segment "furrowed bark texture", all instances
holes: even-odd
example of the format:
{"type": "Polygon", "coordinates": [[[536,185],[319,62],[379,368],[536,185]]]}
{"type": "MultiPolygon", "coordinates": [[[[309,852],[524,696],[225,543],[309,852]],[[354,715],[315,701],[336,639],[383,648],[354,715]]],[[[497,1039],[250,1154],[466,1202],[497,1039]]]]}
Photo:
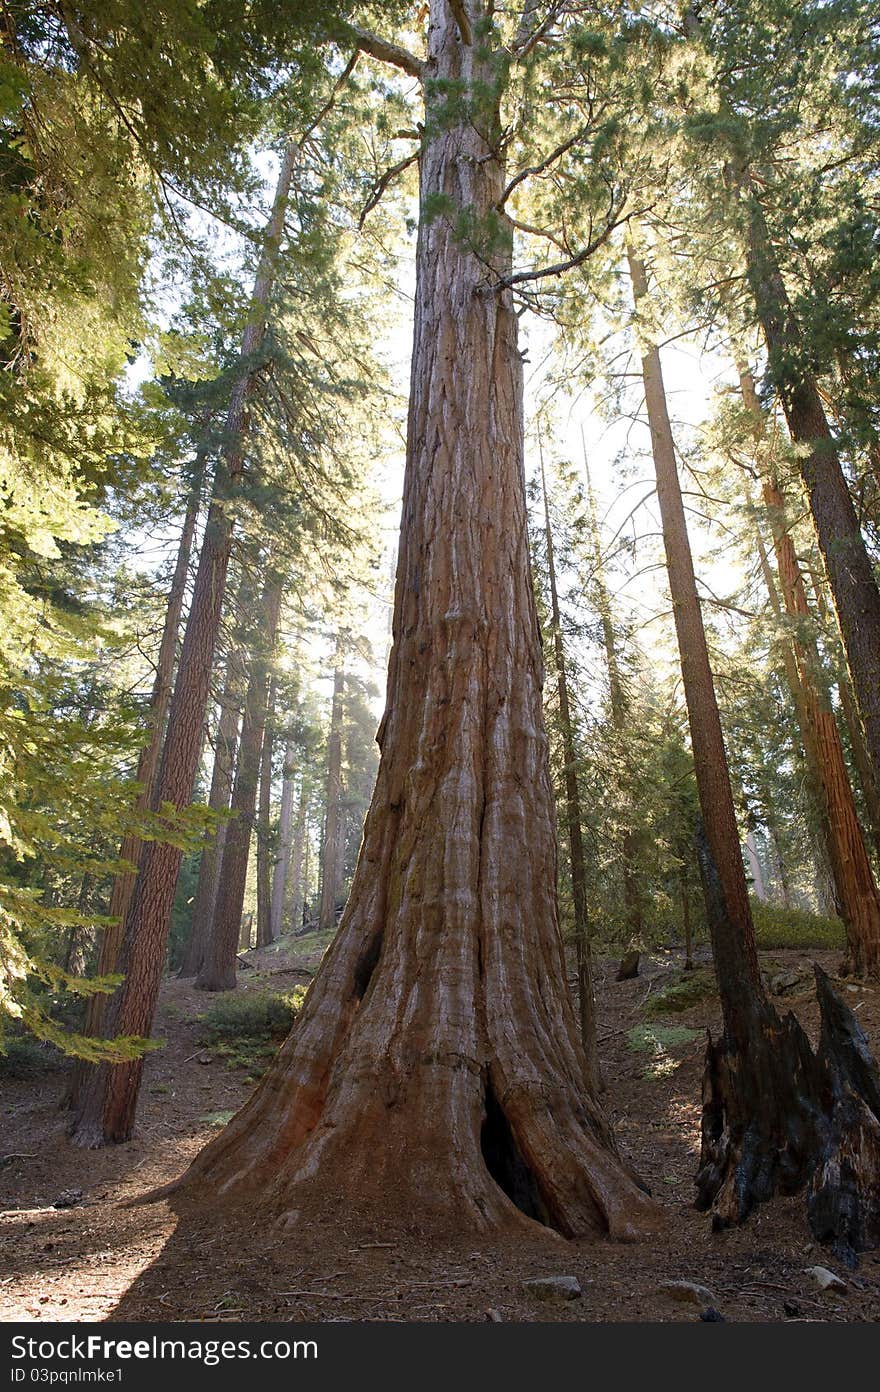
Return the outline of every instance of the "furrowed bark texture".
{"type": "MultiPolygon", "coordinates": [[[[463,44],[446,0],[433,0],[429,33],[413,362],[401,539],[386,711],[380,730],[381,763],[351,894],[338,932],[279,1057],[240,1113],[194,1163],[183,1182],[189,1194],[257,1191],[295,1222],[302,1203],[337,1217],[340,1202],[392,1224],[480,1229],[541,1218],[565,1234],[603,1233],[631,1239],[656,1222],[657,1210],[618,1156],[609,1125],[583,1084],[586,1064],[567,984],[555,899],[556,864],[552,797],[541,701],[542,664],[527,545],[517,322],[509,296],[491,287],[509,265],[509,250],[472,249],[455,235],[454,216],[424,217],[424,200],[439,194],[480,220],[496,207],[504,188],[496,110],[466,117],[441,110],[447,98],[431,79],[493,85],[496,75],[476,45],[463,44]]],[[[471,0],[467,10],[475,31],[484,6],[471,0]]]]}
{"type": "MultiPolygon", "coordinates": [[[[290,145],[283,157],[264,249],[254,287],[251,319],[244,331],[238,370],[226,418],[226,439],[202,543],[155,792],[157,808],[168,802],[177,810],[190,803],[202,745],[214,652],[221,618],[232,539],[232,519],[223,502],[241,477],[245,462],[246,404],[257,374],[256,358],[264,338],[267,311],[274,284],[277,257],[292,178],[295,147],[290,145]]],[[[120,966],[126,977],[107,1009],[105,1030],[112,1035],[147,1037],[151,1032],[165,959],[170,920],[182,855],[177,845],[155,841],[145,845],[125,927],[120,966]]],[[[125,1141],[132,1133],[143,1064],[139,1059],[121,1064],[94,1066],[84,1086],[71,1131],[73,1142],[88,1147],[125,1141]]]]}

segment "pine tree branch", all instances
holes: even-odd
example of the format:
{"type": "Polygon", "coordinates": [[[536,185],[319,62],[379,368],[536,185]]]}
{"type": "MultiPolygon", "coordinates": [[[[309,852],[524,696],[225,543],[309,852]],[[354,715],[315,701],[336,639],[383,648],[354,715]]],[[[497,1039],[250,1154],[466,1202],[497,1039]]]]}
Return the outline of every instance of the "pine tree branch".
{"type": "Polygon", "coordinates": [[[382,195],[395,178],[419,159],[421,151],[417,149],[391,167],[387,169],[375,183],[358,219],[358,229],[361,230],[368,215],[381,199],[382,195]]]}
{"type": "Polygon", "coordinates": [[[579,266],[598,250],[608,239],[614,230],[632,217],[641,215],[637,213],[632,213],[622,218],[609,218],[601,232],[590,240],[582,250],[568,259],[537,270],[516,272],[500,278],[491,286],[492,290],[499,290],[553,276],[557,276],[579,266]]]}
{"type": "Polygon", "coordinates": [[[582,126],[574,134],[552,150],[540,163],[524,168],[510,181],[498,202],[498,210],[501,211],[515,188],[527,178],[540,175],[551,165],[582,139],[589,132],[590,126],[582,126]]]}
{"type": "Polygon", "coordinates": [[[407,49],[359,27],[352,25],[349,31],[353,40],[361,51],[381,61],[397,67],[414,77],[423,80],[425,64],[407,49]]]}
{"type": "Polygon", "coordinates": [[[531,34],[523,35],[515,44],[512,51],[514,59],[520,60],[528,55],[546,35],[552,27],[559,15],[561,4],[554,4],[546,17],[531,34]]]}

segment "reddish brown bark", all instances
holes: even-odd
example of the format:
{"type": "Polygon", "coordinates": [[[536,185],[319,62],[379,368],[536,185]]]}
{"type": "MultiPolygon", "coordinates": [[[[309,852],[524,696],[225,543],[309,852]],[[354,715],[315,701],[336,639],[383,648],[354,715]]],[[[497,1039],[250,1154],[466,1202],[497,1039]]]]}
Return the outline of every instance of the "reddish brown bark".
{"type": "MultiPolygon", "coordinates": [[[[821,900],[825,892],[829,869],[828,843],[830,835],[827,813],[821,791],[818,767],[818,756],[801,683],[801,678],[792,642],[787,638],[782,645],[783,666],[794,706],[797,727],[803,752],[809,807],[809,816],[813,829],[813,843],[817,851],[815,858],[815,883],[821,900]]],[[[761,570],[775,620],[780,629],[784,622],[784,609],[761,531],[756,528],[755,541],[761,570]]],[[[770,836],[772,852],[772,868],[779,881],[784,907],[791,907],[787,870],[780,853],[775,818],[765,805],[764,814],[770,836]]]]}
{"type": "MultiPolygon", "coordinates": [[[[203,470],[200,462],[192,490],[188,496],[166,608],[149,708],[148,737],[139,755],[136,780],[140,786],[137,803],[139,812],[156,807],[155,787],[167,713],[172,691],[175,659],[195,529],[198,516],[203,470]]],[[[136,835],[130,833],[122,841],[118,857],[132,867],[114,877],[108,914],[115,921],[103,931],[96,972],[103,977],[116,971],[126,920],[144,844],[136,835]]],[[[95,1038],[103,1032],[107,997],[101,993],[88,997],[83,1033],[95,1038]]],[[[74,1111],[79,1107],[81,1091],[91,1072],[88,1065],[79,1061],[73,1071],[67,1100],[74,1111]]]]}
{"type": "Polygon", "coordinates": [[[800,457],[800,466],[825,567],[876,781],[880,782],[880,592],[815,378],[804,362],[806,356],[801,332],[778,264],[760,202],[745,171],[738,179],[747,196],[749,221],[748,274],[768,353],[770,375],[780,398],[793,442],[809,447],[800,457]]]}
{"type": "MultiPolygon", "coordinates": [[[[809,734],[824,809],[828,851],[838,902],[847,933],[847,971],[862,976],[880,973],[880,900],[857,814],[840,734],[823,682],[821,661],[815,639],[810,636],[811,618],[802,575],[792,537],[787,527],[785,501],[771,470],[762,470],[762,494],[770,520],[782,593],[788,615],[798,623],[791,644],[797,666],[803,717],[809,734]]],[[[762,427],[762,413],[750,374],[741,370],[740,377],[743,398],[760,431],[762,427]]]]}
{"type": "Polygon", "coordinates": [[[546,547],[551,605],[551,619],[557,680],[557,691],[563,751],[566,816],[574,913],[581,1038],[588,1065],[587,1081],[592,1092],[601,1087],[598,1056],[595,1003],[581,806],[577,775],[577,761],[569,699],[567,666],[562,632],[548,494],[542,453],[540,465],[544,507],[546,547]]]}
{"type": "MultiPolygon", "coordinates": [[[[812,1058],[808,1042],[792,1017],[782,1025],[766,998],[759,967],[725,747],[701,611],[658,349],[649,339],[641,344],[643,378],[670,588],[702,820],[699,858],[724,1025],[722,1038],[708,1048],[704,1094],[701,1159],[697,1182],[701,1206],[710,1207],[718,1224],[741,1222],[754,1204],[806,1182],[811,1160],[812,1131],[803,1135],[796,1081],[812,1058]]],[[[636,311],[649,291],[644,264],[631,246],[628,255],[636,311]]]]}
{"type": "MultiPolygon", "coordinates": [[[[243,334],[241,355],[226,420],[225,442],[206,525],[172,700],[156,790],[157,807],[167,802],[179,810],[190,802],[203,739],[211,672],[224,599],[232,536],[232,517],[225,504],[235,491],[244,468],[247,400],[257,377],[257,356],[264,338],[267,310],[275,279],[276,264],[293,171],[294,147],[289,145],[284,156],[251,303],[253,312],[243,334]]],[[[145,845],[125,927],[121,965],[126,978],[108,1006],[107,1030],[114,1035],[149,1037],[165,961],[168,932],[182,853],[173,843],[156,841],[145,845]]],[[[143,1064],[139,1058],[125,1064],[92,1066],[73,1122],[72,1137],[77,1144],[90,1147],[127,1140],[132,1133],[143,1064]]]]}
{"type": "MultiPolygon", "coordinates": [[[[189,1195],[257,1192],[295,1225],[304,1205],[336,1222],[343,1195],[347,1218],[368,1212],[383,1224],[464,1229],[524,1223],[537,1216],[563,1232],[634,1237],[656,1221],[656,1210],[619,1158],[607,1120],[583,1085],[586,1064],[567,986],[555,901],[556,859],[546,737],[542,720],[540,643],[530,579],[523,472],[521,362],[511,295],[492,284],[510,269],[509,241],[473,250],[456,232],[455,217],[421,219],[417,256],[413,368],[394,632],[378,778],[346,912],[287,1043],[243,1110],[193,1164],[184,1182],[189,1195]]],[[[433,0],[428,35],[425,132],[421,164],[421,201],[441,195],[480,222],[497,208],[505,185],[498,111],[484,109],[499,70],[481,46],[462,43],[446,0],[433,0]],[[446,105],[450,83],[475,89],[477,106],[466,113],[446,105]]],[[[485,12],[479,0],[466,5],[474,28],[485,12]]]]}
{"type": "MultiPolygon", "coordinates": [[[[865,741],[864,731],[852,690],[850,677],[844,660],[838,663],[837,686],[844,725],[849,739],[853,762],[863,797],[867,827],[874,845],[877,864],[880,865],[880,792],[865,741]]],[[[826,623],[829,616],[822,583],[813,573],[813,594],[822,620],[826,623]]],[[[839,639],[839,629],[830,637],[839,639]]]]}
{"type": "MultiPolygon", "coordinates": [[[[814,1234],[850,1262],[880,1234],[880,1081],[858,1023],[816,967],[821,1018],[820,1044],[816,1055],[793,1013],[781,1020],[767,1000],[760,976],[723,738],[702,619],[658,349],[649,341],[643,347],[642,366],[670,586],[702,816],[698,850],[724,1026],[720,1039],[708,1043],[704,1076],[700,1166],[696,1179],[699,1208],[711,1208],[716,1227],[743,1221],[754,1205],[779,1194],[808,1190],[807,1210],[814,1234]]],[[[636,309],[648,290],[644,265],[631,248],[629,255],[636,309]]]]}
{"type": "MultiPolygon", "coordinates": [[[[167,714],[173,687],[175,659],[201,490],[201,466],[195,484],[188,496],[171,585],[169,591],[149,708],[149,736],[139,755],[136,778],[141,788],[138,798],[139,811],[157,805],[153,797],[167,714]]],[[[117,922],[104,932],[97,971],[100,976],[115,971],[125,916],[131,899],[143,844],[135,835],[125,837],[120,849],[120,859],[130,863],[133,868],[115,877],[108,912],[117,922]]],[[[86,1015],[86,1034],[99,1034],[106,996],[95,995],[89,998],[86,1015]]]]}
{"type": "Polygon", "coordinates": [[[260,772],[261,756],[268,711],[269,668],[276,638],[282,594],[282,582],[278,575],[271,573],[266,581],[261,601],[261,622],[251,659],[235,779],[218,878],[218,887],[212,928],[195,984],[198,989],[209,991],[231,990],[236,986],[236,964],[242,928],[242,915],[260,772]]]}

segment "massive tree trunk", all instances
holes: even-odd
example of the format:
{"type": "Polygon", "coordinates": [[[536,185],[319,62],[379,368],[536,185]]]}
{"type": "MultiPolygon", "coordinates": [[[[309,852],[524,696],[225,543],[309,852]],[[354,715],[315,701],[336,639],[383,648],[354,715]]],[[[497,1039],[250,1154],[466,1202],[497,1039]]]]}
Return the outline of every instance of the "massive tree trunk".
{"type": "Polygon", "coordinates": [[[335,928],[335,913],[337,893],[340,881],[339,871],[342,747],[342,704],[345,678],[342,663],[343,648],[337,638],[332,700],[327,750],[327,771],[325,793],[324,833],[321,858],[321,892],[319,914],[319,931],[327,932],[335,928]]]}
{"type": "MultiPolygon", "coordinates": [[[[258,355],[265,335],[266,316],[275,281],[277,259],[292,178],[295,148],[289,145],[283,158],[251,302],[251,316],[243,334],[241,352],[226,419],[225,440],[202,544],[155,791],[156,806],[167,803],[180,810],[190,802],[201,751],[214,652],[221,619],[232,540],[233,515],[226,505],[237,489],[244,467],[248,399],[259,373],[258,355]]],[[[169,926],[183,851],[171,842],[154,841],[145,845],[125,927],[120,966],[126,977],[107,1009],[107,1031],[115,1035],[144,1037],[150,1035],[165,961],[169,926]]],[[[131,1138],[143,1066],[142,1058],[119,1064],[92,1066],[73,1122],[72,1137],[79,1146],[94,1147],[131,1138]]]]}
{"type": "Polygon", "coordinates": [[[274,748],[274,719],[277,696],[277,680],[273,675],[269,691],[261,756],[258,808],[256,827],[257,895],[257,933],[256,944],[258,948],[267,946],[273,939],[271,924],[271,899],[273,859],[270,836],[272,768],[274,748]]]}
{"type": "Polygon", "coordinates": [[[270,662],[276,638],[282,594],[282,584],[279,575],[272,573],[266,579],[260,606],[261,622],[252,653],[235,779],[218,878],[218,887],[212,928],[195,984],[198,989],[214,992],[233,989],[236,985],[236,962],[242,928],[242,915],[261,764],[261,753],[266,729],[270,662]]]}
{"type": "Polygon", "coordinates": [[[799,460],[858,704],[875,777],[880,783],[880,591],[815,379],[808,367],[799,323],[793,311],[776,258],[761,204],[745,171],[738,180],[748,199],[749,234],[748,249],[748,276],[767,347],[770,377],[778,391],[793,442],[807,447],[799,460]]]}
{"type": "MultiPolygon", "coordinates": [[[[510,239],[484,239],[504,190],[498,110],[485,110],[504,67],[489,38],[463,43],[447,0],[433,0],[429,30],[412,375],[402,525],[386,712],[378,735],[382,758],[351,893],[338,931],[281,1054],[237,1117],[195,1161],[184,1182],[193,1198],[236,1190],[260,1194],[295,1225],[301,1212],[338,1222],[339,1203],[383,1225],[462,1231],[542,1220],[564,1233],[636,1238],[658,1213],[617,1153],[610,1127],[585,1085],[586,1062],[568,989],[557,917],[553,801],[541,703],[542,661],[530,576],[523,469],[521,361],[511,294],[495,283],[509,269],[510,239]],[[458,210],[465,210],[480,244],[473,250],[456,225],[458,210]],[[462,85],[475,105],[447,98],[462,85]]],[[[480,0],[466,4],[473,30],[486,13],[480,0]]]]}
{"type": "Polygon", "coordinates": [[[277,854],[272,875],[269,940],[276,940],[282,933],[287,881],[291,865],[295,767],[293,762],[295,746],[291,739],[286,742],[282,774],[282,786],[279,819],[277,854]]]}
{"type": "MultiPolygon", "coordinates": [[[[786,523],[785,500],[770,469],[762,468],[762,492],[771,525],[781,590],[788,615],[798,625],[793,631],[792,646],[798,670],[803,711],[816,761],[816,770],[824,806],[830,864],[847,936],[847,971],[860,976],[880,973],[880,900],[856,810],[838,727],[822,679],[822,667],[817,645],[810,633],[811,617],[795,547],[786,523]]],[[[744,401],[761,433],[764,419],[750,373],[741,369],[740,378],[744,401]]]]}
{"type": "Polygon", "coordinates": [[[551,604],[551,616],[563,752],[566,811],[575,925],[575,941],[578,978],[581,1038],[588,1065],[588,1083],[594,1093],[600,1086],[595,1004],[581,807],[577,775],[577,765],[568,689],[568,678],[557,586],[555,562],[545,470],[542,456],[540,465],[544,507],[546,544],[551,604]]]}
{"type": "MultiPolygon", "coordinates": [[[[722,1037],[708,1044],[704,1077],[700,1167],[697,1175],[698,1207],[711,1210],[716,1227],[741,1222],[758,1202],[812,1185],[808,1209],[815,1234],[848,1258],[871,1243],[880,1227],[880,1114],[856,1095],[862,1066],[871,1073],[870,1055],[856,1060],[844,1037],[842,1022],[862,1036],[856,1021],[820,975],[822,1034],[817,1057],[793,1013],[781,1020],[768,1002],[760,973],[726,755],[698,594],[658,349],[649,337],[642,342],[642,367],[668,573],[702,818],[699,859],[723,1019],[722,1037]]],[[[631,246],[628,251],[636,311],[649,290],[644,264],[631,246]]]]}

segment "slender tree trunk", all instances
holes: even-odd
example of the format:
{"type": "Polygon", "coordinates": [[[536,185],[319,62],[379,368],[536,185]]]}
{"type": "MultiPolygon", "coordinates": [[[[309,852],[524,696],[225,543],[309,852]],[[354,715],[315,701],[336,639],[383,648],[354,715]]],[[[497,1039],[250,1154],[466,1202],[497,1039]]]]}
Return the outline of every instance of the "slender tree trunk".
{"type": "MultiPolygon", "coordinates": [[[[69,931],[65,955],[64,970],[72,976],[84,976],[87,960],[87,947],[93,928],[80,924],[73,924],[69,931]]],[[[94,876],[87,872],[82,879],[77,902],[77,913],[84,916],[87,912],[88,902],[94,888],[94,876]]]]}
{"type": "MultiPolygon", "coordinates": [[[[810,635],[811,617],[796,551],[785,521],[785,500],[771,471],[763,470],[762,489],[773,535],[780,585],[787,612],[797,626],[792,643],[809,737],[816,757],[816,769],[825,812],[830,863],[847,937],[847,971],[862,976],[880,974],[880,902],[856,809],[839,731],[822,679],[821,661],[815,639],[810,635]]],[[[758,433],[762,431],[763,418],[751,374],[741,370],[740,377],[744,402],[755,420],[758,433]]]]}
{"type": "MultiPolygon", "coordinates": [[[[505,235],[474,252],[439,205],[466,210],[472,225],[494,224],[505,185],[499,108],[490,99],[505,71],[491,34],[463,41],[447,0],[432,0],[428,33],[412,384],[394,627],[379,772],[354,881],[339,932],[312,985],[291,1036],[244,1108],[192,1165],[185,1183],[190,1194],[272,1189],[272,1202],[295,1227],[301,1210],[338,1223],[339,1194],[368,1221],[441,1230],[523,1225],[536,1217],[569,1234],[606,1232],[630,1239],[656,1220],[656,1209],[619,1159],[607,1121],[584,1086],[586,1064],[567,984],[557,914],[553,799],[542,714],[540,642],[529,568],[522,442],[522,369],[510,291],[493,283],[510,271],[511,239],[505,235]],[[449,91],[463,88],[474,100],[449,103],[449,91]]],[[[487,16],[483,0],[464,0],[474,34],[487,16]]]]}
{"type": "Polygon", "coordinates": [[[865,818],[874,848],[875,864],[880,868],[880,798],[872,764],[867,749],[860,717],[854,701],[848,674],[844,672],[839,675],[837,687],[843,718],[848,736],[853,760],[864,802],[865,818]]]}
{"type": "Polygon", "coordinates": [[[311,861],[311,808],[307,805],[306,812],[303,872],[302,907],[302,923],[303,927],[309,921],[310,905],[309,891],[310,887],[311,861]]]}
{"type": "Polygon", "coordinates": [[[583,844],[581,804],[577,776],[577,761],[569,701],[567,669],[557,588],[555,562],[546,479],[542,452],[540,464],[544,507],[546,544],[551,604],[551,622],[557,678],[557,690],[563,750],[566,811],[575,924],[575,934],[581,1038],[588,1065],[587,1081],[591,1092],[601,1089],[597,1044],[597,1036],[585,860],[583,844]]]}
{"type": "MultiPolygon", "coordinates": [[[[698,849],[724,1027],[720,1040],[708,1044],[704,1074],[701,1159],[696,1181],[699,1208],[711,1208],[716,1227],[742,1221],[756,1203],[809,1186],[808,1210],[815,1235],[849,1252],[869,1244],[880,1226],[880,1112],[851,1100],[854,1073],[866,1068],[880,1100],[880,1088],[867,1047],[854,1063],[853,1041],[864,1038],[854,1017],[833,993],[825,975],[816,967],[822,1022],[820,1050],[816,1056],[793,1013],[781,1021],[767,999],[760,974],[722,730],[697,589],[658,349],[649,339],[642,344],[642,368],[670,586],[702,818],[698,849]]],[[[629,261],[637,313],[648,291],[644,264],[630,246],[629,261]]]]}
{"type": "Polygon", "coordinates": [[[747,834],[745,844],[746,854],[752,879],[753,890],[757,899],[761,901],[767,901],[767,895],[763,873],[758,853],[754,832],[750,830],[747,834]]]}
{"type": "Polygon", "coordinates": [[[256,826],[257,890],[257,948],[266,947],[273,939],[270,917],[273,861],[270,838],[272,767],[274,748],[274,719],[277,696],[277,679],[273,676],[270,684],[261,757],[258,816],[256,826]]]}
{"type": "MultiPolygon", "coordinates": [[[[139,756],[136,777],[141,789],[138,798],[138,810],[157,805],[153,795],[168,710],[173,687],[174,667],[192,548],[199,507],[203,466],[200,462],[193,488],[188,496],[166,609],[149,709],[149,734],[139,756]]],[[[104,931],[97,969],[99,976],[115,971],[126,915],[136,880],[137,870],[144,844],[135,835],[129,835],[123,841],[118,855],[133,868],[115,876],[108,913],[116,922],[104,931]]],[[[107,996],[96,995],[89,998],[86,1014],[85,1033],[95,1035],[100,1033],[107,996]]]]}
{"type": "Polygon", "coordinates": [[[321,893],[319,915],[319,928],[322,933],[332,931],[336,927],[335,913],[339,882],[338,874],[341,798],[342,736],[342,707],[345,679],[342,664],[342,646],[337,638],[332,702],[328,740],[324,833],[321,861],[321,893]]]}
{"type": "MultiPolygon", "coordinates": [[[[610,595],[606,584],[596,504],[588,464],[585,440],[582,430],[582,441],[591,537],[593,550],[593,578],[602,632],[609,686],[609,698],[612,727],[621,742],[626,740],[627,710],[627,699],[621,674],[616,642],[610,595]]],[[[637,872],[638,854],[637,835],[629,828],[622,837],[622,876],[625,916],[631,942],[641,943],[644,927],[637,872]]]]}
{"type": "MultiPolygon", "coordinates": [[[[137,803],[139,812],[158,807],[156,792],[157,771],[173,683],[174,666],[203,478],[203,462],[198,461],[193,487],[188,496],[166,608],[149,707],[148,736],[138,758],[136,780],[140,787],[137,803]]],[[[131,867],[114,877],[108,915],[115,921],[103,931],[96,970],[97,976],[110,975],[116,971],[127,916],[145,843],[130,833],[122,841],[118,857],[131,867]]],[[[97,1038],[103,1031],[108,997],[102,993],[88,997],[82,1033],[97,1038]]],[[[83,1089],[94,1069],[79,1060],[73,1069],[66,1101],[77,1115],[83,1089]]]]}
{"type": "MultiPolygon", "coordinates": [[[[878,865],[880,865],[880,793],[865,740],[864,731],[853,693],[849,673],[844,659],[837,662],[837,687],[844,722],[849,739],[853,762],[858,778],[863,797],[867,826],[874,845],[878,865]]],[[[813,591],[820,616],[825,624],[828,619],[828,608],[823,591],[824,587],[813,575],[813,591]]],[[[839,628],[831,639],[839,649],[839,628]]]]}
{"type": "Polygon", "coordinates": [[[802,336],[777,262],[762,208],[746,171],[737,179],[748,199],[749,226],[748,275],[768,352],[770,375],[779,394],[793,442],[807,447],[799,462],[828,579],[875,777],[880,783],[880,591],[814,377],[806,366],[802,336]]]}
{"type": "Polygon", "coordinates": [[[298,931],[304,922],[303,910],[306,896],[307,866],[307,827],[308,799],[306,774],[304,769],[301,778],[298,809],[294,833],[284,915],[294,932],[298,931]]]}
{"type": "MultiPolygon", "coordinates": [[[[215,753],[208,803],[209,809],[218,814],[228,812],[232,794],[246,676],[244,653],[237,632],[232,639],[219,706],[219,716],[215,739],[215,753]]],[[[190,937],[178,975],[182,977],[194,977],[200,969],[211,933],[217,896],[218,878],[228,822],[222,821],[214,834],[206,837],[201,855],[196,893],[194,899],[190,937]]],[[[244,583],[239,592],[239,601],[243,598],[244,583]]]]}
{"type": "Polygon", "coordinates": [[[693,940],[689,890],[686,869],[683,869],[680,878],[680,888],[682,915],[685,946],[685,956],[684,971],[694,970],[693,951],[693,940]]]}
{"type": "Polygon", "coordinates": [[[292,848],[294,789],[295,768],[293,763],[295,748],[293,741],[288,739],[285,749],[282,777],[282,787],[279,820],[277,856],[273,870],[270,909],[270,940],[277,940],[282,933],[287,880],[290,869],[292,848]]]}
{"type": "MultiPolygon", "coordinates": [[[[244,466],[248,400],[259,370],[257,358],[264,339],[267,313],[275,282],[277,260],[292,178],[295,147],[289,144],[284,155],[251,302],[251,315],[242,338],[242,349],[226,419],[225,441],[205,530],[157,780],[156,803],[182,808],[190,802],[200,755],[213,659],[225,594],[233,524],[225,503],[236,491],[244,466]]],[[[165,960],[169,927],[182,853],[174,843],[155,841],[145,845],[125,927],[121,967],[126,979],[113,998],[107,1016],[108,1031],[115,1035],[147,1037],[151,1031],[165,960]]],[[[121,1064],[92,1066],[71,1130],[75,1143],[89,1147],[125,1141],[131,1137],[143,1067],[142,1058],[121,1064]]]]}
{"type": "Polygon", "coordinates": [[[252,656],[242,726],[238,761],[231,803],[232,815],[227,825],[218,879],[218,889],[212,930],[195,984],[198,989],[214,992],[233,989],[236,985],[236,960],[242,928],[242,915],[259,780],[263,739],[266,726],[270,660],[276,638],[282,593],[281,577],[271,573],[266,581],[261,602],[261,625],[252,656]]]}
{"type": "MultiPolygon", "coordinates": [[[[790,640],[786,638],[782,644],[782,654],[787,683],[792,696],[803,755],[808,806],[806,812],[813,852],[815,889],[824,911],[837,912],[830,881],[830,857],[828,849],[830,831],[818,771],[818,756],[809,720],[794,648],[790,640]]],[[[764,812],[772,849],[771,869],[786,908],[792,907],[788,873],[781,850],[776,819],[765,807],[764,812]]],[[[778,628],[782,631],[784,626],[784,612],[775,576],[771,567],[760,528],[755,529],[755,540],[762,574],[778,628]]]]}

